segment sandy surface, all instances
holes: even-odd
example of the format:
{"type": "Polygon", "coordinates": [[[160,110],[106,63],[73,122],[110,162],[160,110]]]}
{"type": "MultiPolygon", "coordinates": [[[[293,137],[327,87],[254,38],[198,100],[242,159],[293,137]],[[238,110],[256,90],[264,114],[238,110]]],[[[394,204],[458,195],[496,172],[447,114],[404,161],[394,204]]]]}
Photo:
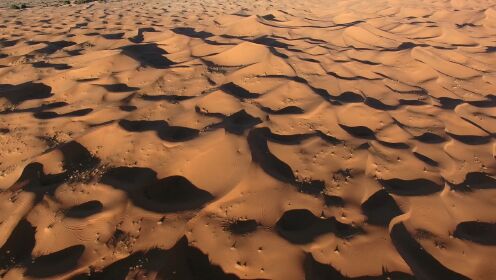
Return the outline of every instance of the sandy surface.
{"type": "Polygon", "coordinates": [[[494,1],[475,0],[223,1],[130,1],[32,8],[20,11],[0,8],[0,278],[9,279],[495,279],[496,272],[496,139],[496,9],[494,1]]]}

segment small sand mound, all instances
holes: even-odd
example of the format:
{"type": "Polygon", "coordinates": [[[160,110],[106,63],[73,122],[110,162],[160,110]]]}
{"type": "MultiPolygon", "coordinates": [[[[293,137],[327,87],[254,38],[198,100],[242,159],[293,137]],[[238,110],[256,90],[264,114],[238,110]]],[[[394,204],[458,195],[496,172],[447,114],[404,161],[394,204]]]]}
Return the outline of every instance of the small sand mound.
{"type": "Polygon", "coordinates": [[[259,62],[263,61],[269,54],[268,50],[265,46],[248,42],[244,42],[234,47],[215,55],[203,58],[207,61],[219,66],[227,66],[231,67],[236,66],[244,66],[253,64],[259,62]]]}

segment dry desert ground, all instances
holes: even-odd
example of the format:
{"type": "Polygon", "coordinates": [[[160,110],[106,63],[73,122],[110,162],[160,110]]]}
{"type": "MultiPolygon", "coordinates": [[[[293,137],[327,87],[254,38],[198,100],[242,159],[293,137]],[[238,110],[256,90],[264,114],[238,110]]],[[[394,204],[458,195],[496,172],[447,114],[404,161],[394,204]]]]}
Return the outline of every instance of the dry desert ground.
{"type": "Polygon", "coordinates": [[[22,3],[3,0],[0,9],[0,279],[142,279],[211,280],[238,279],[323,280],[346,279],[496,280],[496,2],[492,0],[201,0],[26,1],[22,3]]]}

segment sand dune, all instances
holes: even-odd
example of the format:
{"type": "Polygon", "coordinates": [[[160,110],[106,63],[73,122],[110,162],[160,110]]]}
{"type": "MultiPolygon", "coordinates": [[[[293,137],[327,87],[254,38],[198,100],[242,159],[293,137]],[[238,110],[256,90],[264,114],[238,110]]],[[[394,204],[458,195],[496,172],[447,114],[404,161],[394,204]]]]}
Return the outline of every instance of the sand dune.
{"type": "Polygon", "coordinates": [[[154,1],[126,0],[42,6],[36,0],[25,10],[0,9],[0,279],[457,279],[494,279],[496,252],[496,6],[493,0],[457,0],[221,1],[154,1]]]}

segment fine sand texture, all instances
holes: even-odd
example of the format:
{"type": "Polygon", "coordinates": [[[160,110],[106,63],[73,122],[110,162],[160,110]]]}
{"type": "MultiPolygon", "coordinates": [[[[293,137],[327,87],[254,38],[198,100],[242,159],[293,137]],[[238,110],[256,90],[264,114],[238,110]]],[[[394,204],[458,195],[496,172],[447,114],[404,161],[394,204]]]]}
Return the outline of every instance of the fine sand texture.
{"type": "Polygon", "coordinates": [[[46,6],[34,4],[26,9],[0,8],[0,279],[174,279],[178,280],[275,279],[288,280],[371,279],[496,280],[496,1],[490,0],[162,0],[155,1],[127,0],[46,6]]]}

